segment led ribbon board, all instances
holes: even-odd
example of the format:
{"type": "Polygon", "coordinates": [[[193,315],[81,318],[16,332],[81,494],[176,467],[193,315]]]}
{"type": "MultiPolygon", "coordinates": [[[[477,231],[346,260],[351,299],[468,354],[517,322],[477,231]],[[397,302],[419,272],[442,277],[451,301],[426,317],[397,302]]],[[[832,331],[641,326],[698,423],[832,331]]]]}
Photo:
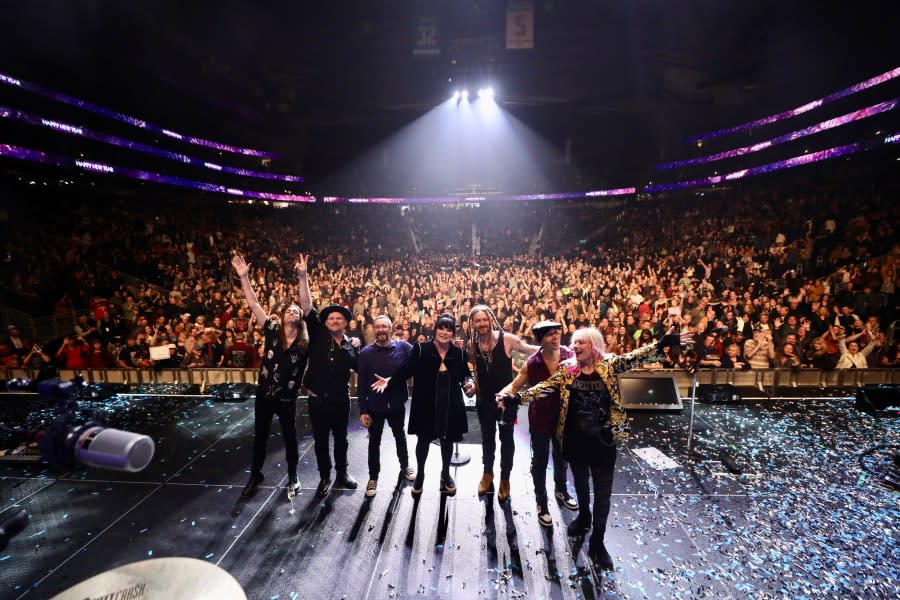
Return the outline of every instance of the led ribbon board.
{"type": "Polygon", "coordinates": [[[483,195],[461,196],[409,197],[356,197],[326,196],[321,199],[325,203],[362,204],[464,204],[468,203],[516,201],[554,200],[596,197],[609,197],[634,194],[637,188],[632,187],[607,190],[600,190],[584,192],[516,195],[483,195]]]}
{"type": "Polygon", "coordinates": [[[75,168],[94,173],[117,175],[139,180],[165,184],[169,185],[237,196],[244,198],[291,202],[315,202],[315,196],[301,196],[289,194],[279,194],[241,189],[223,186],[211,183],[192,180],[129,168],[110,165],[98,162],[61,156],[5,144],[0,144],[0,156],[70,168],[75,168]]]}
{"type": "Polygon", "coordinates": [[[56,131],[89,139],[172,160],[193,166],[197,166],[228,174],[265,179],[293,182],[303,182],[303,178],[299,176],[269,173],[215,164],[204,160],[118,137],[93,131],[89,129],[55,120],[47,119],[27,112],[0,106],[0,117],[20,121],[33,125],[47,127],[56,131]]]}
{"type": "Polygon", "coordinates": [[[134,117],[120,113],[75,97],[48,89],[33,83],[0,73],[0,82],[59,102],[85,110],[158,134],[164,135],[187,143],[206,147],[221,151],[255,157],[274,158],[278,154],[259,150],[228,145],[196,137],[184,135],[134,117]]]}
{"type": "Polygon", "coordinates": [[[900,132],[885,137],[861,141],[831,148],[747,169],[740,170],[727,174],[666,184],[657,184],[646,186],[643,191],[650,193],[672,190],[685,189],[721,183],[746,177],[809,164],[820,161],[865,151],[884,145],[900,143],[900,132]]]}
{"type": "Polygon", "coordinates": [[[681,167],[704,164],[720,160],[742,156],[774,146],[808,136],[892,110],[897,106],[900,99],[893,99],[828,120],[824,121],[812,126],[748,146],[731,150],[716,153],[703,157],[659,164],[656,168],[660,171],[681,167]]]}
{"type": "Polygon", "coordinates": [[[761,126],[791,118],[832,102],[870,88],[900,76],[900,67],[891,70],[819,99],[815,100],[796,108],[739,125],[702,134],[687,138],[686,142],[693,143],[744,131],[761,126]]]}

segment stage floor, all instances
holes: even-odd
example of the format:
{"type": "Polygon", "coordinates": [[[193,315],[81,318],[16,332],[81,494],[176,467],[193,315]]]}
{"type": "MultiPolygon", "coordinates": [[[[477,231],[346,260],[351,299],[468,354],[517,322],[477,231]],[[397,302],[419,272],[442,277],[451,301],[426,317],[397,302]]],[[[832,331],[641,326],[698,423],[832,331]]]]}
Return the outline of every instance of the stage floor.
{"type": "MultiPolygon", "coordinates": [[[[433,445],[428,461],[424,494],[415,502],[407,482],[400,482],[393,438],[387,430],[382,441],[382,472],[376,497],[365,499],[367,434],[351,416],[350,471],[361,484],[356,491],[334,489],[324,501],[312,495],[318,479],[307,416],[299,415],[302,492],[291,505],[282,488],[286,480],[278,423],[273,423],[264,487],[246,503],[238,499],[248,475],[253,425],[252,401],[228,403],[201,398],[120,397],[104,402],[111,410],[113,426],[149,434],[158,446],[151,466],[137,474],[85,469],[62,471],[39,465],[0,465],[0,523],[24,507],[32,514],[31,524],[0,553],[0,598],[48,598],[89,577],[128,563],[159,557],[193,557],[220,566],[236,578],[250,599],[301,599],[442,597],[447,598],[815,598],[850,597],[895,598],[900,596],[900,494],[881,485],[862,467],[879,468],[889,450],[864,451],[882,444],[900,445],[900,421],[895,415],[877,419],[854,410],[852,398],[746,400],[737,405],[696,405],[694,428],[697,455],[689,461],[685,451],[690,413],[632,413],[634,434],[619,454],[607,541],[616,571],[595,573],[586,567],[584,540],[567,538],[565,528],[575,515],[551,502],[553,529],[541,528],[536,519],[525,409],[520,411],[511,501],[500,506],[492,495],[479,499],[475,490],[482,471],[480,444],[462,443],[459,450],[471,454],[471,462],[454,470],[459,492],[450,499],[438,493],[439,449],[433,445]],[[656,469],[634,451],[653,446],[678,463],[673,468],[656,469]],[[720,459],[722,452],[734,457],[743,473],[731,474],[720,459]]],[[[30,399],[0,398],[7,424],[27,413],[30,399]]]]}

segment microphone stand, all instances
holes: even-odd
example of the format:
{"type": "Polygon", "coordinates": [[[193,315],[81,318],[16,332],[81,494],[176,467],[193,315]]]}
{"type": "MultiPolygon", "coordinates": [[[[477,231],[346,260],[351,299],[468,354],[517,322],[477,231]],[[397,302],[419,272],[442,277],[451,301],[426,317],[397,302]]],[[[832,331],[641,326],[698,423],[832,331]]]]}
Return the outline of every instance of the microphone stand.
{"type": "MultiPolygon", "coordinates": [[[[695,407],[698,383],[696,356],[694,349],[692,347],[689,351],[694,354],[692,365],[690,370],[692,378],[691,387],[691,402],[689,427],[686,451],[686,457],[688,461],[694,461],[700,459],[706,459],[707,457],[697,452],[694,448],[693,432],[695,411],[695,407]]],[[[741,466],[736,462],[734,457],[723,450],[719,452],[718,458],[729,471],[736,474],[741,474],[743,470],[741,466]]]]}
{"type": "Polygon", "coordinates": [[[459,444],[457,441],[454,445],[454,452],[452,456],[451,455],[450,465],[455,467],[462,466],[470,462],[471,456],[464,452],[459,452],[459,444]]]}
{"type": "Polygon", "coordinates": [[[691,375],[691,388],[689,428],[687,440],[686,455],[688,460],[692,461],[698,458],[704,458],[694,450],[694,438],[693,433],[695,414],[695,409],[698,381],[696,351],[692,345],[686,349],[685,356],[691,360],[689,371],[691,375]]]}
{"type": "Polygon", "coordinates": [[[693,435],[694,417],[696,397],[697,387],[697,370],[696,365],[693,365],[691,369],[691,374],[692,378],[691,385],[690,413],[689,430],[687,440],[687,447],[686,451],[688,460],[692,460],[698,457],[693,448],[693,435]]]}

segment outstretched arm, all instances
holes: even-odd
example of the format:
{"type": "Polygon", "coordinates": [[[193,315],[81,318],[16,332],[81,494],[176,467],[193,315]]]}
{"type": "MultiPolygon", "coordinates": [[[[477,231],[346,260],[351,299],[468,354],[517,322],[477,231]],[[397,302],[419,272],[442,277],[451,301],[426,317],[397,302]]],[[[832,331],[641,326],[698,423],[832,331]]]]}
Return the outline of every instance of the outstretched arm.
{"type": "Polygon", "coordinates": [[[246,263],[243,256],[236,254],[232,260],[232,264],[240,280],[242,292],[247,300],[250,309],[256,318],[261,327],[267,320],[267,314],[260,304],[256,295],[252,287],[249,279],[250,265],[246,263]]]}
{"type": "Polygon", "coordinates": [[[624,373],[641,367],[649,363],[660,362],[664,357],[661,352],[662,348],[668,346],[679,346],[689,343],[693,340],[693,333],[675,333],[676,329],[673,325],[660,340],[638,348],[631,352],[624,355],[614,357],[607,362],[615,373],[624,373]]]}
{"type": "Polygon", "coordinates": [[[527,368],[523,367],[512,382],[503,388],[497,395],[510,396],[518,392],[521,388],[527,384],[528,380],[527,368]]]}
{"type": "Polygon", "coordinates": [[[312,307],[312,303],[307,271],[308,261],[308,255],[300,254],[299,258],[294,267],[298,277],[299,295],[300,306],[304,316],[307,315],[312,307]]]}
{"type": "Polygon", "coordinates": [[[522,339],[515,335],[508,333],[504,335],[504,343],[507,356],[512,356],[512,351],[518,351],[528,356],[538,351],[540,346],[535,346],[525,343],[522,339]]]}

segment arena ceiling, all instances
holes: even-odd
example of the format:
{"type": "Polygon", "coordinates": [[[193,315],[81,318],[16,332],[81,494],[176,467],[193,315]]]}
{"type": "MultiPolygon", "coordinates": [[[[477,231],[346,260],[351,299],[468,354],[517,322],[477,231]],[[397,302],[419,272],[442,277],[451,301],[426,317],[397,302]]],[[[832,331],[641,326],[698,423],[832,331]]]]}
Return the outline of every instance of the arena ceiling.
{"type": "Polygon", "coordinates": [[[495,85],[499,104],[561,150],[569,140],[574,156],[585,168],[615,172],[672,156],[683,137],[788,108],[898,66],[900,58],[886,1],[865,3],[695,0],[674,3],[660,0],[533,0],[534,49],[506,49],[506,0],[372,0],[353,2],[182,2],[42,1],[18,3],[2,26],[0,71],[188,133],[228,143],[280,152],[280,167],[314,180],[426,113],[459,86],[495,85]]]}

